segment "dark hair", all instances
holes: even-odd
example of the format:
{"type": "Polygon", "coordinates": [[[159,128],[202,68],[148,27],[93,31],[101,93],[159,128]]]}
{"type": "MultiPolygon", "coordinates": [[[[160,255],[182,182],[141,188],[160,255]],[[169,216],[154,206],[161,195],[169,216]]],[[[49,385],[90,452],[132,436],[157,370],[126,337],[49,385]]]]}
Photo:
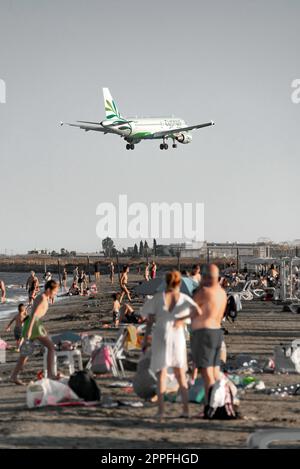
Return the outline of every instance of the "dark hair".
{"type": "Polygon", "coordinates": [[[120,298],[120,294],[119,293],[115,293],[111,295],[113,296],[111,297],[115,300],[114,301],[118,300],[120,298]]]}
{"type": "Polygon", "coordinates": [[[127,268],[129,268],[129,265],[124,265],[123,268],[123,272],[126,272],[127,268]]]}
{"type": "Polygon", "coordinates": [[[22,311],[20,310],[24,307],[25,309],[25,307],[24,303],[20,303],[18,306],[18,311],[22,311]]]}
{"type": "Polygon", "coordinates": [[[44,289],[45,291],[49,289],[52,291],[56,289],[59,285],[55,280],[52,279],[48,281],[45,284],[44,289]]]}

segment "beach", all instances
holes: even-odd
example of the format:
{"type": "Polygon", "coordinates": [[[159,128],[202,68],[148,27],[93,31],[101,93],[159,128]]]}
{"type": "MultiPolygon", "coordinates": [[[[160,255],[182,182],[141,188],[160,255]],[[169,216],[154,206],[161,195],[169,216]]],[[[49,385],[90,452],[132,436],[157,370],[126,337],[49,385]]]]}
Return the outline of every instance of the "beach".
{"type": "MultiPolygon", "coordinates": [[[[180,403],[166,403],[166,420],[162,423],[155,422],[156,405],[151,403],[144,403],[144,408],[122,407],[111,408],[93,407],[78,407],[27,409],[26,404],[26,388],[13,385],[7,380],[17,358],[17,353],[9,351],[7,355],[7,364],[1,365],[0,396],[0,448],[104,448],[108,449],[121,448],[146,448],[245,448],[248,435],[257,429],[292,428],[300,427],[300,396],[289,396],[285,397],[270,395],[251,389],[241,395],[240,411],[242,415],[241,419],[229,421],[207,421],[199,418],[179,419],[181,408],[180,403]]],[[[230,358],[244,352],[255,358],[271,357],[275,345],[300,337],[299,328],[299,316],[282,311],[282,306],[267,302],[256,301],[246,302],[235,324],[226,323],[229,333],[225,338],[230,358]]],[[[114,329],[102,329],[100,325],[111,320],[111,293],[116,289],[110,285],[108,276],[102,275],[96,302],[85,297],[70,297],[57,302],[50,308],[45,321],[45,325],[50,334],[66,331],[98,333],[104,336],[116,337],[117,333],[114,329]]],[[[109,385],[119,380],[115,378],[98,376],[97,381],[104,400],[141,401],[138,397],[127,389],[110,388],[109,385]]],[[[262,373],[255,376],[264,381],[266,386],[286,385],[300,382],[300,375],[290,374],[262,373]]],[[[37,372],[42,369],[42,357],[32,357],[25,368],[23,379],[28,382],[36,379],[37,372]]],[[[191,404],[191,416],[198,415],[202,407],[197,404],[191,404]]],[[[0,337],[13,345],[12,334],[0,332],[0,337]]],[[[141,275],[130,275],[131,286],[142,280],[141,275]]],[[[126,370],[126,381],[132,379],[134,371],[126,370]]],[[[134,299],[133,303],[137,310],[142,303],[142,299],[134,299]]]]}

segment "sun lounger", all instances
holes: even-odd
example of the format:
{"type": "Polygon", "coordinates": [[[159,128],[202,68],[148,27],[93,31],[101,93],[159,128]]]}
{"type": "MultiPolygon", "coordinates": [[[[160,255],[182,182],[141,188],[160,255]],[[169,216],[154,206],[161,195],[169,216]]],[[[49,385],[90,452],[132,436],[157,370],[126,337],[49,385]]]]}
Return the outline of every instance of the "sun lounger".
{"type": "MultiPolygon", "coordinates": [[[[54,360],[54,369],[53,371],[56,376],[57,374],[57,358],[59,357],[63,357],[67,359],[69,370],[70,375],[72,375],[75,371],[75,364],[76,360],[79,370],[82,370],[83,368],[82,358],[80,350],[76,349],[75,350],[65,351],[55,351],[54,360]]],[[[49,350],[45,349],[43,359],[44,376],[47,377],[47,359],[48,351],[49,350]]]]}
{"type": "Polygon", "coordinates": [[[300,429],[287,430],[281,429],[277,430],[259,430],[253,433],[248,437],[247,444],[248,447],[254,449],[254,448],[259,449],[268,449],[271,443],[277,441],[300,441],[300,429]]]}

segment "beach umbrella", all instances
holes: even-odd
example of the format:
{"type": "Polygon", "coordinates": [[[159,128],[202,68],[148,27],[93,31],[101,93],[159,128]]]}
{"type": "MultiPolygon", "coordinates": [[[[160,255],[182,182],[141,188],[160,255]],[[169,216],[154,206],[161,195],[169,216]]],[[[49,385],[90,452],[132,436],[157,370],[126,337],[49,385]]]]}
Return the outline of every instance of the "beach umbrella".
{"type": "Polygon", "coordinates": [[[59,334],[52,336],[51,338],[53,342],[53,343],[58,344],[59,342],[66,341],[73,342],[78,342],[81,340],[81,336],[71,331],[66,331],[59,334]]]}
{"type": "MultiPolygon", "coordinates": [[[[135,293],[142,295],[153,295],[157,292],[164,291],[166,287],[165,279],[161,278],[157,278],[149,281],[146,281],[139,285],[135,289],[135,293]]],[[[197,288],[198,284],[188,277],[182,277],[181,284],[181,292],[186,294],[192,296],[194,290],[197,288]]]]}
{"type": "Polygon", "coordinates": [[[163,281],[163,279],[161,278],[156,278],[148,281],[145,281],[140,284],[134,288],[135,293],[139,295],[154,295],[154,294],[163,281]]]}

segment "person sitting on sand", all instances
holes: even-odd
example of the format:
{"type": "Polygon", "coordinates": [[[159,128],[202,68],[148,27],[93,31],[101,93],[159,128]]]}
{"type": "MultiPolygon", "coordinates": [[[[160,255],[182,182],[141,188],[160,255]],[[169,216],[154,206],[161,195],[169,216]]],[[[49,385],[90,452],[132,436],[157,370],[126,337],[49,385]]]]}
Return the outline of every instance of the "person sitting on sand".
{"type": "Polygon", "coordinates": [[[69,287],[68,295],[71,296],[75,296],[80,294],[80,291],[78,286],[76,282],[74,280],[73,282],[70,288],[69,287]]]}
{"type": "Polygon", "coordinates": [[[113,315],[113,323],[115,327],[118,327],[120,323],[138,323],[142,322],[142,318],[137,314],[135,313],[133,308],[129,305],[125,303],[121,305],[120,300],[120,293],[115,293],[112,295],[113,301],[113,309],[112,307],[113,315]]]}
{"type": "Polygon", "coordinates": [[[122,301],[124,296],[126,295],[129,301],[131,301],[131,296],[127,286],[128,282],[129,265],[125,265],[123,268],[123,272],[121,274],[120,281],[121,293],[120,300],[120,304],[122,301]]]}
{"type": "Polygon", "coordinates": [[[21,355],[11,376],[11,381],[18,385],[25,385],[19,378],[19,374],[28,360],[28,354],[32,353],[27,352],[26,348],[31,348],[32,342],[38,340],[48,350],[47,359],[47,363],[48,379],[56,379],[53,369],[55,349],[53,342],[49,338],[41,320],[46,314],[49,308],[49,304],[56,296],[59,288],[59,284],[55,280],[51,280],[45,284],[44,291],[34,300],[31,312],[27,319],[24,321],[23,326],[22,337],[24,340],[20,350],[21,355]],[[22,348],[25,351],[22,353],[22,348]]]}
{"type": "Polygon", "coordinates": [[[19,352],[21,344],[22,344],[22,331],[23,323],[27,317],[27,309],[23,303],[18,304],[18,313],[12,319],[9,323],[6,328],[6,332],[9,332],[13,323],[15,322],[14,332],[14,336],[16,341],[17,350],[15,351],[19,352]]]}
{"type": "Polygon", "coordinates": [[[0,282],[1,298],[1,303],[5,303],[6,299],[6,289],[4,281],[3,282],[0,278],[0,282]]]}
{"type": "Polygon", "coordinates": [[[148,322],[143,343],[143,350],[145,350],[154,321],[156,326],[153,328],[151,354],[151,362],[150,367],[153,372],[157,373],[158,383],[158,411],[157,418],[162,419],[164,412],[164,395],[166,391],[166,386],[167,372],[168,368],[173,368],[177,380],[179,384],[182,398],[183,408],[183,412],[182,417],[188,418],[189,414],[188,401],[188,387],[186,378],[187,364],[187,354],[185,332],[184,326],[186,321],[181,321],[181,317],[188,317],[197,307],[196,303],[188,296],[180,292],[181,276],[178,271],[173,271],[166,274],[166,290],[155,294],[152,299],[148,300],[141,309],[141,316],[148,318],[148,322]]]}

